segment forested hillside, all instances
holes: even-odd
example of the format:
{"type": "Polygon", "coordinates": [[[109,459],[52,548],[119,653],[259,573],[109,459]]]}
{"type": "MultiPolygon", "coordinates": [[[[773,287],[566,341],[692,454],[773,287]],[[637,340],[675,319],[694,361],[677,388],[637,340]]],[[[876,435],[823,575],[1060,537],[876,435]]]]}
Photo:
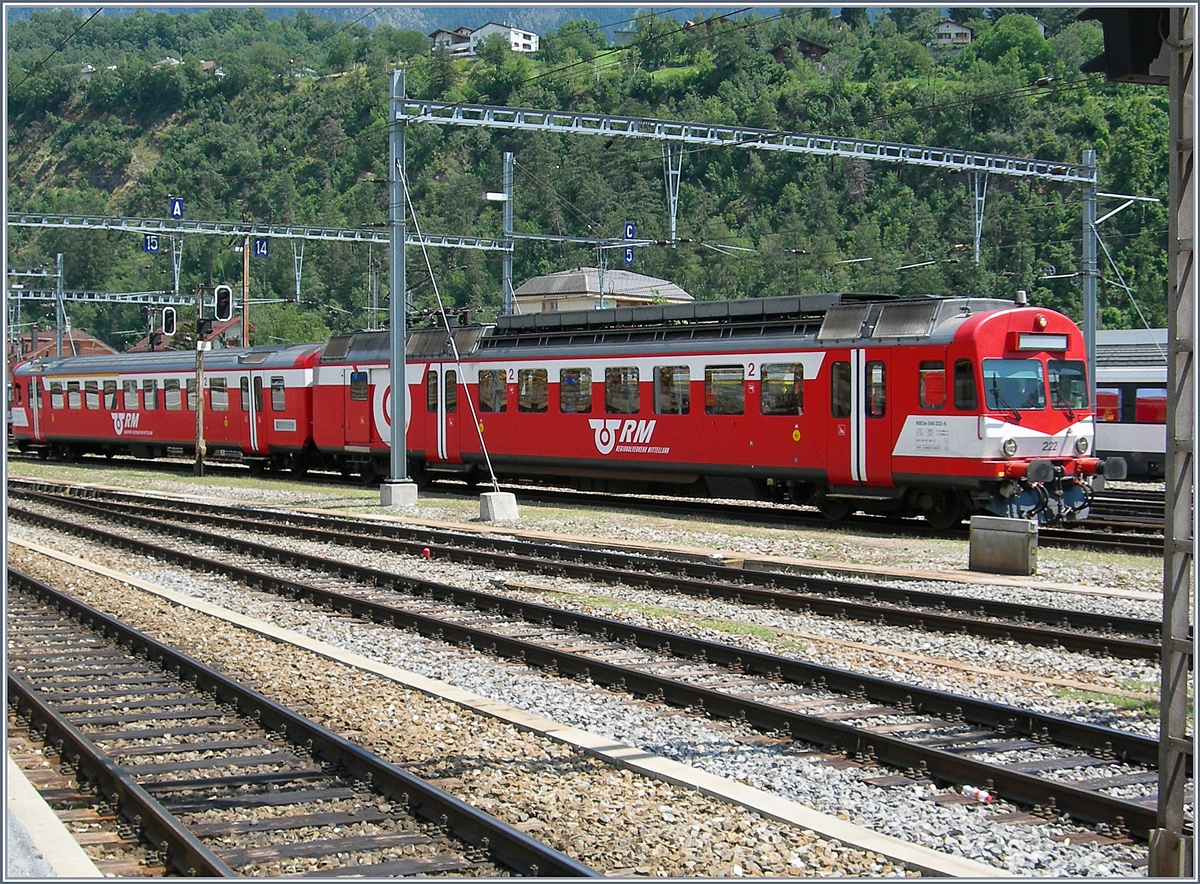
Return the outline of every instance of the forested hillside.
{"type": "MultiPolygon", "coordinates": [[[[165,218],[168,195],[185,197],[187,219],[372,228],[387,220],[388,94],[393,67],[404,66],[409,97],[741,125],[781,131],[830,134],[1078,163],[1088,147],[1097,150],[1103,192],[1158,197],[1125,210],[1100,226],[1102,325],[1117,328],[1164,323],[1167,267],[1167,89],[1110,84],[1077,68],[1104,48],[1098,24],[1074,20],[1079,9],[952,9],[951,17],[972,29],[972,42],[958,49],[935,48],[936,8],[896,8],[871,21],[863,9],[782,9],[690,22],[638,13],[632,46],[613,47],[611,31],[581,17],[543,34],[540,52],[522,55],[492,41],[474,59],[452,59],[421,31],[333,22],[308,12],[273,20],[262,10],[225,8],[189,14],[138,12],[123,18],[45,11],[10,23],[8,50],[8,211],[165,218]]],[[[839,290],[1011,295],[1016,289],[1080,319],[1081,195],[1076,187],[993,175],[988,180],[980,264],[975,265],[971,177],[920,167],[723,147],[687,150],[682,164],[677,245],[640,248],[632,270],[673,280],[700,300],[839,290]]],[[[416,224],[423,233],[500,235],[501,212],[483,193],[502,189],[502,153],[515,152],[515,219],[519,232],[617,238],[630,220],[647,239],[668,238],[662,150],[658,143],[413,124],[407,130],[407,164],[416,224]]],[[[387,249],[309,242],[304,249],[301,302],[254,307],[257,342],[309,339],[370,324],[370,264],[380,265],[379,291],[387,293],[387,249]]],[[[67,288],[119,291],[168,290],[173,284],[170,257],[143,254],[140,235],[9,228],[9,266],[51,262],[63,252],[67,288]]],[[[500,302],[498,253],[431,248],[433,281],[448,304],[493,316],[500,302]]],[[[242,280],[240,242],[194,234],[183,242],[181,290],[242,280]]],[[[519,240],[514,255],[515,285],[535,275],[598,262],[594,248],[519,240]]],[[[285,243],[273,240],[270,257],[251,263],[251,297],[295,299],[293,255],[285,243]]],[[[70,306],[73,322],[122,347],[121,332],[146,327],[140,308],[70,306]]],[[[435,293],[420,250],[409,248],[408,277],[415,313],[430,309],[435,293]]],[[[1100,215],[1119,204],[1102,200],[1100,215]]]]}

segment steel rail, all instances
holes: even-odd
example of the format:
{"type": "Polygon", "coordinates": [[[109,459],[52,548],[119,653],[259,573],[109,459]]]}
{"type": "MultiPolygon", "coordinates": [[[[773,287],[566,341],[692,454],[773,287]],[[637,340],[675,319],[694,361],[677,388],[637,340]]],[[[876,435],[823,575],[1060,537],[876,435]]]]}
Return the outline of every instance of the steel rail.
{"type": "MultiPolygon", "coordinates": [[[[267,511],[272,531],[343,544],[350,540],[376,549],[420,554],[426,547],[436,557],[493,567],[531,571],[652,588],[781,609],[955,633],[964,633],[1134,659],[1158,659],[1161,653],[1160,622],[889,587],[860,584],[808,574],[750,571],[743,568],[575,546],[478,536],[406,526],[402,529],[341,517],[267,511]]],[[[197,507],[209,525],[262,531],[264,511],[205,503],[197,507]]],[[[180,504],[173,510],[126,499],[123,504],[129,511],[175,519],[180,504]]],[[[48,496],[40,499],[61,504],[60,497],[48,496]]],[[[38,493],[14,489],[16,497],[38,493]]]]}
{"type": "MultiPolygon", "coordinates": [[[[21,677],[8,670],[7,681],[10,703],[29,717],[31,727],[43,733],[45,742],[54,747],[57,754],[74,768],[78,777],[93,784],[125,822],[141,833],[145,840],[157,847],[164,861],[186,876],[220,877],[238,877],[234,871],[68,720],[39,698],[36,690],[21,677]]],[[[10,569],[8,573],[11,586],[29,586],[30,579],[10,569]]]]}
{"type": "MultiPolygon", "coordinates": [[[[391,800],[406,805],[406,809],[446,828],[461,840],[478,847],[483,846],[496,861],[523,874],[559,877],[601,877],[601,874],[377,756],[363,748],[202,663],[41,582],[10,568],[8,572],[10,584],[44,597],[76,619],[146,655],[148,659],[194,683],[197,689],[211,694],[243,715],[278,733],[356,779],[367,783],[391,800]]],[[[109,793],[114,803],[123,804],[124,793],[115,791],[109,793]]],[[[102,754],[96,763],[115,768],[102,754]]],[[[193,866],[181,865],[183,873],[193,866]]],[[[17,678],[9,674],[10,685],[17,678]]]]}
{"type": "MultiPolygon", "coordinates": [[[[68,530],[201,570],[223,572],[235,580],[381,624],[406,627],[438,640],[470,646],[485,653],[520,660],[526,663],[720,717],[742,720],[765,731],[782,733],[902,769],[923,771],[946,782],[989,783],[995,794],[1044,808],[1049,795],[1053,809],[1086,820],[1118,826],[1144,838],[1156,820],[1154,809],[1072,785],[1060,783],[842,723],[650,674],[457,622],[446,621],[373,600],[355,597],[84,526],[70,526],[68,530]]],[[[175,526],[171,532],[238,549],[252,554],[419,596],[425,595],[464,607],[494,611],[535,624],[548,625],[686,658],[697,658],[738,671],[805,685],[812,684],[907,711],[984,726],[1003,734],[1026,736],[1154,768],[1160,747],[1155,739],[1003,705],[624,623],[363,567],[175,526]]],[[[63,527],[59,520],[34,515],[39,523],[63,527]]],[[[140,519],[152,530],[162,530],[162,524],[140,519]]]]}

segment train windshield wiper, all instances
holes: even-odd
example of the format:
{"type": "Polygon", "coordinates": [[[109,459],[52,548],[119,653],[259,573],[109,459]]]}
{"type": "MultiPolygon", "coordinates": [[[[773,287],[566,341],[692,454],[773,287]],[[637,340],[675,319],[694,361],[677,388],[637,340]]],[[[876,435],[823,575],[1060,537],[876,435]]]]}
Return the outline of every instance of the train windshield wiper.
{"type": "Polygon", "coordinates": [[[1069,420],[1074,421],[1076,418],[1076,414],[1069,401],[1062,399],[1055,403],[1055,407],[1060,408],[1065,411],[1069,420]]]}
{"type": "Polygon", "coordinates": [[[992,393],[996,402],[1011,412],[1017,422],[1020,423],[1022,419],[1020,412],[1006,400],[1000,391],[998,383],[998,375],[992,374],[992,393]]]}

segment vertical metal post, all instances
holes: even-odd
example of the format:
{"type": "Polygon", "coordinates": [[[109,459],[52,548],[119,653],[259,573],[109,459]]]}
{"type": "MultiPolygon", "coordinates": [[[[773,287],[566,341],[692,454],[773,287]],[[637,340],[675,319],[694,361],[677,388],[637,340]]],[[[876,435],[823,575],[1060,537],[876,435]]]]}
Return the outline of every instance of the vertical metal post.
{"type": "Polygon", "coordinates": [[[63,253],[58,253],[56,257],[56,357],[63,357],[63,340],[65,319],[63,275],[63,253]]]}
{"type": "Polygon", "coordinates": [[[1193,63],[1194,13],[1190,7],[1171,8],[1170,42],[1174,48],[1169,79],[1169,168],[1168,399],[1165,475],[1164,568],[1157,829],[1151,831],[1148,875],[1152,877],[1194,877],[1194,836],[1183,836],[1185,796],[1191,747],[1186,737],[1189,663],[1194,646],[1188,632],[1194,551],[1194,441],[1196,410],[1194,375],[1194,345],[1195,321],[1193,145],[1194,109],[1193,63]]]}
{"type": "Polygon", "coordinates": [[[243,241],[243,283],[242,292],[243,296],[242,313],[242,347],[250,347],[249,332],[249,298],[250,280],[249,276],[250,270],[250,238],[246,234],[243,241]]]}
{"type": "Polygon", "coordinates": [[[295,282],[295,290],[296,302],[300,303],[302,267],[305,242],[303,239],[292,239],[291,243],[293,254],[293,259],[295,282]]]}
{"type": "Polygon", "coordinates": [[[1096,326],[1096,284],[1098,273],[1096,232],[1095,228],[1097,191],[1096,183],[1097,179],[1096,152],[1093,148],[1083,151],[1083,166],[1089,171],[1089,181],[1083,185],[1083,229],[1082,252],[1082,331],[1085,341],[1087,364],[1093,368],[1088,372],[1089,388],[1089,401],[1095,402],[1096,326]]]}
{"type": "Polygon", "coordinates": [[[416,505],[416,486],[409,481],[407,470],[406,435],[407,420],[405,376],[406,372],[406,274],[405,255],[406,229],[404,177],[406,173],[405,162],[405,142],[406,122],[402,119],[405,88],[405,74],[403,69],[394,69],[393,75],[389,125],[391,130],[389,158],[390,208],[390,279],[389,306],[390,332],[390,467],[389,478],[381,487],[381,505],[416,505]]]}
{"type": "Polygon", "coordinates": [[[204,458],[206,454],[206,448],[204,434],[205,401],[203,393],[204,373],[204,350],[207,345],[207,341],[203,340],[200,327],[202,321],[198,316],[197,323],[197,332],[195,344],[195,385],[196,405],[194,477],[204,477],[204,458]]]}
{"type": "Polygon", "coordinates": [[[974,195],[973,205],[974,211],[974,262],[977,267],[981,264],[981,242],[983,219],[986,199],[988,172],[971,172],[974,195]]]}
{"type": "Polygon", "coordinates": [[[170,241],[172,250],[173,274],[174,286],[172,291],[176,293],[180,292],[180,278],[182,247],[182,234],[178,238],[174,236],[170,237],[170,241]]]}
{"type": "Polygon", "coordinates": [[[504,251],[502,255],[502,315],[511,315],[514,311],[512,278],[513,246],[513,184],[514,156],[512,152],[505,152],[503,168],[503,190],[504,194],[503,213],[503,234],[504,251]]]}
{"type": "Polygon", "coordinates": [[[669,223],[669,240],[674,246],[677,235],[677,216],[681,170],[683,159],[683,145],[674,146],[669,142],[663,144],[664,181],[668,203],[669,223]]]}

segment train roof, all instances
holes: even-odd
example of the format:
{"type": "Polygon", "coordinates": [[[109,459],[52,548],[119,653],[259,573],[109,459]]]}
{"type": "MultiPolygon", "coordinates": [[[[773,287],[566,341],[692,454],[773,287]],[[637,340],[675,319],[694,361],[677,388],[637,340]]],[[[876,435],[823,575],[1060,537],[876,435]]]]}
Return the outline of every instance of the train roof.
{"type": "Polygon", "coordinates": [[[1167,329],[1116,330],[1098,330],[1096,334],[1096,368],[1127,366],[1131,367],[1158,366],[1166,366],[1167,329]]]}
{"type": "Polygon", "coordinates": [[[490,332],[478,341],[483,351],[536,346],[630,345],[651,342],[732,341],[779,336],[807,338],[817,343],[920,340],[954,333],[949,329],[938,330],[948,320],[1016,306],[1012,300],[931,296],[910,297],[860,293],[815,294],[544,313],[500,317],[490,332]]]}
{"type": "MultiPolygon", "coordinates": [[[[42,357],[22,364],[15,370],[23,374],[114,374],[153,371],[193,371],[196,364],[195,351],[182,351],[159,351],[86,356],[42,357]]],[[[223,348],[206,351],[204,359],[206,370],[227,370],[245,367],[266,368],[284,368],[296,366],[297,361],[320,350],[323,344],[291,344],[287,345],[268,345],[250,348],[223,348]]]]}

